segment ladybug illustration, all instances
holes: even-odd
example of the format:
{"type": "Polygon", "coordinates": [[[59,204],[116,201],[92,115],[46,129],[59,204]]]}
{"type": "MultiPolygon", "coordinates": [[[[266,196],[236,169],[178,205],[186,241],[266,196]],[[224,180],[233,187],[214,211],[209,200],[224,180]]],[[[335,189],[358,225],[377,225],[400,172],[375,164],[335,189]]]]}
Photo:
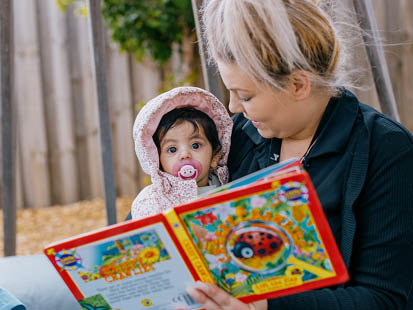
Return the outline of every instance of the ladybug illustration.
{"type": "Polygon", "coordinates": [[[240,234],[236,239],[232,251],[235,257],[242,259],[252,258],[257,256],[261,258],[275,253],[281,250],[283,244],[283,240],[276,234],[269,231],[262,231],[258,230],[256,231],[247,231],[240,234]]]}

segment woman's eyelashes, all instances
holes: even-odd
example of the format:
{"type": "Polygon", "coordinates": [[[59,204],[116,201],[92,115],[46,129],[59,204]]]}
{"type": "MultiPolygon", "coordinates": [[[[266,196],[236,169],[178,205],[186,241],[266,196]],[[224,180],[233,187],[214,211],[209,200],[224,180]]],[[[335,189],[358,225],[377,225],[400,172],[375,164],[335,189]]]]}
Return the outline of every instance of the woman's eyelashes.
{"type": "Polygon", "coordinates": [[[242,97],[240,96],[238,97],[240,101],[245,102],[246,102],[250,101],[252,97],[242,97]]]}
{"type": "Polygon", "coordinates": [[[249,94],[238,94],[240,93],[237,94],[238,100],[239,100],[243,102],[247,102],[251,100],[253,96],[249,94]]]}

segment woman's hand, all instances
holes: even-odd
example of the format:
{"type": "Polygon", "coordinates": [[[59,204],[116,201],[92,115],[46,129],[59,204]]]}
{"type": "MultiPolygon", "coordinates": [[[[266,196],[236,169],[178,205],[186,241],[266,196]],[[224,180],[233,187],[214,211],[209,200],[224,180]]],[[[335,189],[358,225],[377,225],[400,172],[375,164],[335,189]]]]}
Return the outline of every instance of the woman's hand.
{"type": "Polygon", "coordinates": [[[210,283],[204,283],[198,281],[189,287],[187,289],[188,294],[196,301],[204,306],[206,310],[267,310],[267,300],[258,301],[248,304],[244,303],[230,295],[215,285],[210,283]]]}

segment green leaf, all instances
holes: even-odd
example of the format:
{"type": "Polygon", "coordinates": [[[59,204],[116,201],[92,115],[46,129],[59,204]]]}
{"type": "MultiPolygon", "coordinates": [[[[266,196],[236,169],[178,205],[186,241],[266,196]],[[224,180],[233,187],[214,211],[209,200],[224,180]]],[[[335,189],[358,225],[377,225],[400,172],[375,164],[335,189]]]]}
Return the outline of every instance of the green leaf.
{"type": "MultiPolygon", "coordinates": [[[[184,29],[194,29],[194,24],[191,0],[147,0],[143,1],[137,0],[104,0],[102,4],[102,12],[103,18],[106,24],[112,31],[112,39],[119,44],[122,50],[126,50],[132,54],[138,59],[142,59],[144,54],[150,54],[158,63],[163,64],[169,59],[172,53],[172,44],[176,43],[181,44],[184,29]]],[[[58,0],[61,1],[77,1],[75,0],[58,0]]]]}

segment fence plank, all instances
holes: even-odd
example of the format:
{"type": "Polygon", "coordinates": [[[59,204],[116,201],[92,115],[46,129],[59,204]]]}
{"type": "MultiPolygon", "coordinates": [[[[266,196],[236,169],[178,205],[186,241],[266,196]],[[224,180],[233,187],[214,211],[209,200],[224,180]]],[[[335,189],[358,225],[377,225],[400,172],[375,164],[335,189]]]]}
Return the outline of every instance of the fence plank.
{"type": "Polygon", "coordinates": [[[74,112],[74,126],[77,155],[77,164],[80,192],[80,199],[90,199],[98,197],[103,197],[103,175],[101,162],[99,137],[98,136],[98,118],[93,89],[93,78],[91,68],[88,35],[87,20],[83,17],[75,14],[73,6],[69,6],[67,10],[69,29],[69,34],[70,72],[72,80],[72,96],[74,112]]]}
{"type": "Polygon", "coordinates": [[[106,55],[108,86],[108,94],[112,126],[113,147],[114,161],[117,189],[118,196],[133,197],[138,192],[137,169],[137,162],[134,150],[132,131],[132,127],[134,119],[134,106],[132,96],[131,76],[130,69],[129,57],[127,53],[119,54],[119,47],[108,39],[106,47],[106,55]]]}
{"type": "Polygon", "coordinates": [[[12,25],[12,15],[13,11],[11,1],[0,1],[0,91],[1,113],[1,173],[1,178],[2,182],[1,191],[1,201],[3,208],[4,254],[6,256],[16,255],[16,218],[15,183],[15,137],[14,114],[12,100],[12,86],[11,82],[12,76],[12,48],[13,44],[12,25]]]}
{"type": "Polygon", "coordinates": [[[387,65],[379,37],[372,2],[369,0],[354,0],[354,5],[361,28],[367,32],[367,35],[363,35],[366,44],[366,48],[377,91],[382,111],[390,117],[398,121],[400,120],[395,100],[387,65]]]}
{"type": "Polygon", "coordinates": [[[51,185],[53,203],[65,204],[74,202],[79,200],[79,191],[76,164],[76,152],[74,135],[73,130],[73,118],[72,99],[70,78],[67,30],[67,15],[59,10],[54,1],[38,1],[39,7],[40,36],[42,63],[43,89],[47,126],[46,124],[50,161],[50,173],[53,181],[51,185]]]}
{"type": "Polygon", "coordinates": [[[101,147],[102,154],[103,172],[105,191],[105,198],[107,221],[108,225],[117,223],[116,210],[116,195],[115,178],[113,168],[112,146],[109,113],[107,90],[105,62],[104,52],[105,52],[104,31],[101,14],[101,1],[88,0],[89,36],[91,49],[92,69],[95,85],[96,101],[99,114],[99,123],[101,147]]]}
{"type": "Polygon", "coordinates": [[[14,9],[14,38],[15,56],[14,60],[15,70],[15,94],[17,109],[19,132],[19,141],[22,161],[21,166],[23,174],[23,189],[27,207],[37,207],[50,205],[50,186],[48,162],[48,150],[46,140],[45,117],[42,96],[42,87],[38,38],[36,18],[36,6],[34,1],[13,1],[14,9]]]}
{"type": "MultiPolygon", "coordinates": [[[[374,6],[378,16],[381,16],[381,20],[378,18],[378,24],[380,28],[384,42],[384,48],[385,54],[389,67],[389,71],[396,100],[400,111],[400,102],[402,95],[402,80],[403,78],[401,74],[402,50],[401,44],[403,40],[402,21],[401,1],[390,2],[385,0],[382,0],[374,6]]],[[[403,117],[400,113],[400,117],[403,118],[403,117]]]]}
{"type": "Polygon", "coordinates": [[[409,0],[401,0],[401,17],[402,23],[401,34],[400,36],[402,40],[401,53],[401,83],[402,93],[400,103],[400,114],[404,125],[413,133],[413,89],[412,85],[413,77],[413,61],[412,63],[413,55],[413,1],[409,0]]]}
{"type": "Polygon", "coordinates": [[[225,93],[224,87],[219,74],[217,68],[211,64],[209,64],[207,60],[208,58],[207,52],[204,40],[202,36],[202,17],[199,10],[202,6],[203,0],[192,0],[192,5],[198,39],[199,52],[200,54],[204,80],[205,88],[211,92],[220,100],[224,102],[227,95],[225,93]]]}
{"type": "MultiPolygon", "coordinates": [[[[153,60],[148,57],[145,58],[143,62],[138,62],[131,57],[131,68],[132,86],[132,90],[134,105],[134,115],[136,116],[140,105],[145,103],[152,98],[159,94],[161,88],[162,74],[160,67],[153,60]]],[[[147,179],[148,178],[143,172],[139,164],[138,165],[138,187],[141,188],[148,184],[147,179]]],[[[138,161],[135,154],[136,161],[138,164],[138,161]]]]}

